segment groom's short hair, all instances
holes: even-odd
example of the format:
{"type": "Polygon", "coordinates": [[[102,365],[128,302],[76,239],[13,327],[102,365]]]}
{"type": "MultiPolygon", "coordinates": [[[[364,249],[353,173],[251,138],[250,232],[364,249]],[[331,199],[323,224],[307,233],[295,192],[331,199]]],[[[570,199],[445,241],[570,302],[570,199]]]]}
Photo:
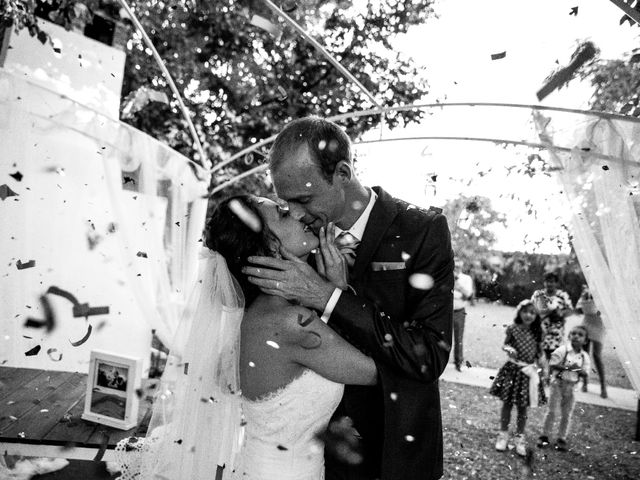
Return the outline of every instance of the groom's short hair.
{"type": "Polygon", "coordinates": [[[351,147],[351,142],[347,134],[335,123],[316,116],[310,116],[290,121],[277,136],[270,151],[269,158],[269,165],[272,171],[276,171],[283,160],[293,153],[304,144],[307,145],[312,159],[320,169],[326,180],[331,183],[337,163],[343,160],[351,164],[352,160],[351,147]]]}

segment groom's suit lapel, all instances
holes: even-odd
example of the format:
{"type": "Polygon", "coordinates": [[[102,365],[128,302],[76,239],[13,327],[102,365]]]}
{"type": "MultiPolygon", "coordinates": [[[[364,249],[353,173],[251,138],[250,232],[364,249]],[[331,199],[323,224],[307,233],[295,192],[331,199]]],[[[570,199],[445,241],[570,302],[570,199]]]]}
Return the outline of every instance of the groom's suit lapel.
{"type": "Polygon", "coordinates": [[[386,231],[392,223],[398,213],[396,204],[391,196],[379,187],[373,187],[378,196],[372,210],[364,232],[362,240],[356,251],[356,258],[350,276],[352,279],[357,280],[361,278],[371,261],[386,231]]]}

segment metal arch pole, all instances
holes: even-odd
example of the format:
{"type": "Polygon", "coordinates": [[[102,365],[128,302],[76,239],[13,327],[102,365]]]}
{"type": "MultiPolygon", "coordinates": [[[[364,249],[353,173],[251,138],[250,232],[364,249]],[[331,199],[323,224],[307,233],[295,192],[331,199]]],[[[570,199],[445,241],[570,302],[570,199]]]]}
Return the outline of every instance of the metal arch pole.
{"type": "Polygon", "coordinates": [[[184,103],[177,87],[174,82],[172,77],[163,61],[143,27],[130,7],[125,0],[118,0],[127,13],[149,49],[151,50],[153,56],[161,70],[178,102],[181,111],[188,125],[189,129],[194,141],[202,162],[202,166],[208,171],[211,167],[211,163],[208,159],[205,153],[196,131],[195,127],[190,117],[189,112],[184,103]]]}
{"type": "MultiPolygon", "coordinates": [[[[500,107],[522,109],[527,109],[589,115],[606,119],[630,121],[640,123],[640,119],[610,112],[592,111],[537,105],[531,105],[485,102],[454,102],[452,103],[432,103],[395,106],[364,110],[335,115],[326,119],[333,121],[339,121],[348,118],[354,118],[363,116],[376,115],[393,111],[400,111],[415,110],[437,108],[443,109],[446,107],[500,107]]],[[[251,152],[260,147],[270,143],[276,138],[276,134],[248,147],[233,155],[229,158],[215,165],[210,171],[211,174],[246,154],[251,152]]]]}
{"type": "Polygon", "coordinates": [[[263,0],[270,9],[283,18],[285,22],[297,31],[301,35],[317,50],[336,68],[351,82],[355,84],[378,108],[382,108],[381,104],[376,99],[373,95],[365,86],[338,61],[318,42],[312,37],[296,22],[281,9],[270,0],[263,0]]]}
{"type": "Polygon", "coordinates": [[[624,11],[624,13],[634,20],[636,23],[640,24],[640,13],[634,9],[628,4],[621,0],[609,0],[614,4],[622,10],[624,11]]]}
{"type": "MultiPolygon", "coordinates": [[[[559,152],[570,153],[575,150],[573,148],[552,146],[547,144],[504,139],[477,137],[441,136],[418,136],[416,137],[406,137],[354,142],[355,145],[389,142],[400,141],[437,140],[473,141],[482,142],[487,142],[497,144],[506,144],[520,146],[524,146],[541,150],[550,150],[559,152]]],[[[268,169],[268,164],[262,164],[238,175],[217,186],[210,191],[209,195],[215,194],[238,181],[254,174],[268,169]]],[[[607,155],[590,152],[583,152],[584,155],[603,160],[614,162],[621,162],[619,158],[607,155]]],[[[243,150],[242,154],[250,153],[266,142],[266,140],[243,150]]]]}

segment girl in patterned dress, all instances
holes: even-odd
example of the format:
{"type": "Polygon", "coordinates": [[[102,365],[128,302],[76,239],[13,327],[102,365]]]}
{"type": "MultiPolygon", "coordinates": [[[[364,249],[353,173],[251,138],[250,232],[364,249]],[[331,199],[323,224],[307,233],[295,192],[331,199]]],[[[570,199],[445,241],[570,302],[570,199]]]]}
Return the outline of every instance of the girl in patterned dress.
{"type": "Polygon", "coordinates": [[[509,425],[513,406],[517,407],[517,415],[515,443],[516,453],[522,456],[526,455],[527,451],[524,433],[527,419],[527,410],[529,406],[535,406],[546,403],[546,397],[542,384],[539,380],[537,365],[544,365],[544,357],[541,346],[542,336],[541,320],[531,300],[523,300],[517,307],[514,323],[506,328],[506,337],[503,349],[507,352],[509,359],[499,370],[490,389],[490,393],[500,398],[503,402],[501,413],[500,431],[496,443],[496,450],[501,451],[506,450],[509,438],[509,425]],[[530,392],[530,376],[526,372],[536,377],[533,385],[537,384],[538,401],[536,405],[531,405],[530,392]]]}

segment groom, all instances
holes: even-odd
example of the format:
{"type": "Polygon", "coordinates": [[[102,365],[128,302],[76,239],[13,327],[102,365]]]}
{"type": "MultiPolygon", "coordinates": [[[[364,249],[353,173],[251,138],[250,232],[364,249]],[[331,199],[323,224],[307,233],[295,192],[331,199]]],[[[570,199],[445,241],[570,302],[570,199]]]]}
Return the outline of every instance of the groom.
{"type": "Polygon", "coordinates": [[[448,361],[452,331],[453,254],[446,220],[439,209],[422,210],[392,197],[380,187],[365,188],[354,175],[350,138],[336,124],[316,117],[307,117],[290,122],[276,138],[270,153],[271,174],[278,197],[288,202],[291,213],[316,232],[330,222],[336,223],[336,243],[350,242],[356,258],[349,272],[350,289],[338,290],[305,263],[293,260],[258,257],[250,259],[254,265],[244,268],[250,280],[268,293],[279,295],[322,313],[322,319],[349,341],[375,360],[379,373],[379,383],[375,386],[347,386],[336,416],[350,416],[360,437],[364,461],[356,467],[347,467],[327,457],[326,479],[436,480],[443,475],[442,426],[438,380],[448,361]]]}

